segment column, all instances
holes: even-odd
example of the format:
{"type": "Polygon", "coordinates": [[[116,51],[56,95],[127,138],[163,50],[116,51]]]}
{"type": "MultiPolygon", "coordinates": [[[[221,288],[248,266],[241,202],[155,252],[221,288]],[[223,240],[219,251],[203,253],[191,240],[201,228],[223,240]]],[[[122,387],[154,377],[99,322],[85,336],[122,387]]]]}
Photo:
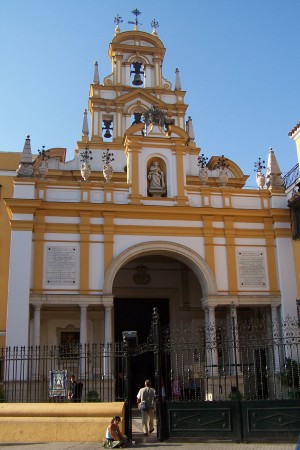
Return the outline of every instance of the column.
{"type": "Polygon", "coordinates": [[[87,341],[87,304],[80,304],[80,340],[81,348],[80,369],[80,376],[81,376],[87,373],[87,362],[88,364],[87,357],[86,347],[87,341]]]}
{"type": "Polygon", "coordinates": [[[216,334],[215,313],[215,307],[213,306],[209,306],[208,309],[209,332],[210,346],[210,352],[212,372],[212,375],[217,374],[218,370],[217,364],[218,364],[217,352],[216,341],[216,334]]]}
{"type": "Polygon", "coordinates": [[[87,309],[88,305],[86,304],[80,304],[80,343],[83,347],[86,343],[87,344],[88,339],[87,336],[87,309]]]}
{"type": "Polygon", "coordinates": [[[40,320],[41,306],[39,305],[34,305],[34,309],[33,328],[33,345],[35,346],[39,346],[40,344],[40,320]]]}
{"type": "Polygon", "coordinates": [[[106,298],[104,302],[104,341],[105,345],[104,360],[104,375],[107,379],[113,376],[111,372],[111,353],[112,347],[111,345],[113,341],[112,330],[113,329],[112,324],[112,314],[113,300],[112,296],[106,298]]]}
{"type": "Polygon", "coordinates": [[[238,366],[238,370],[241,371],[240,362],[240,352],[238,334],[237,312],[237,310],[236,305],[232,302],[230,306],[230,312],[231,326],[233,345],[233,359],[232,357],[233,364],[238,366]]]}
{"type": "Polygon", "coordinates": [[[112,336],[112,305],[105,305],[104,327],[104,341],[106,345],[111,343],[113,341],[112,336]]]}
{"type": "Polygon", "coordinates": [[[39,305],[34,305],[33,329],[33,359],[30,370],[31,370],[31,378],[36,380],[39,379],[39,359],[40,351],[39,353],[40,339],[40,320],[41,306],[39,305]]]}
{"type": "Polygon", "coordinates": [[[274,358],[274,367],[275,373],[281,372],[280,371],[280,352],[281,348],[280,341],[281,341],[280,336],[280,330],[279,326],[278,313],[277,306],[271,305],[271,317],[272,325],[271,323],[272,329],[273,344],[274,358]]]}

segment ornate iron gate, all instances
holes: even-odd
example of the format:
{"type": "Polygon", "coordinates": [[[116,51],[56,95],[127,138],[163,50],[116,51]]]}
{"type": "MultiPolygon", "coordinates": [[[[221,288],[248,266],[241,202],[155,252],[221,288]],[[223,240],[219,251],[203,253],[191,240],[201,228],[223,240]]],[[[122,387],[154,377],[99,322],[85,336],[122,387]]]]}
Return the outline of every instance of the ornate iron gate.
{"type": "Polygon", "coordinates": [[[146,343],[134,346],[125,340],[124,349],[126,357],[125,394],[127,417],[127,432],[131,437],[131,422],[130,375],[131,359],[147,351],[154,360],[155,371],[153,375],[157,397],[157,436],[159,441],[170,438],[196,437],[201,440],[212,439],[244,441],[280,441],[297,440],[300,426],[300,406],[295,399],[300,398],[300,335],[297,321],[289,319],[283,323],[271,323],[266,317],[236,322],[234,314],[228,314],[228,320],[218,321],[212,326],[199,321],[194,321],[185,326],[181,324],[176,328],[164,328],[160,326],[158,310],[154,308],[150,333],[146,343]]]}

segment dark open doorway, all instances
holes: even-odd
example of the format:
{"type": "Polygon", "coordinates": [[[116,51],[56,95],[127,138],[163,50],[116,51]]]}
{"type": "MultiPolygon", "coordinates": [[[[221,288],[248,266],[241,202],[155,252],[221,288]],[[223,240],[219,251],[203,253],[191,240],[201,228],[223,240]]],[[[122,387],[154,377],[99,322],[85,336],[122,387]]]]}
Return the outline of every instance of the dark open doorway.
{"type": "MultiPolygon", "coordinates": [[[[114,298],[114,319],[115,341],[122,341],[122,331],[137,331],[138,345],[146,342],[150,332],[153,310],[156,306],[158,308],[161,326],[165,326],[169,325],[169,299],[133,298],[114,298]]],[[[132,366],[131,371],[132,377],[131,381],[132,391],[132,401],[135,403],[138,390],[144,386],[144,381],[149,378],[154,385],[154,365],[153,352],[148,352],[132,358],[132,366]]]]}

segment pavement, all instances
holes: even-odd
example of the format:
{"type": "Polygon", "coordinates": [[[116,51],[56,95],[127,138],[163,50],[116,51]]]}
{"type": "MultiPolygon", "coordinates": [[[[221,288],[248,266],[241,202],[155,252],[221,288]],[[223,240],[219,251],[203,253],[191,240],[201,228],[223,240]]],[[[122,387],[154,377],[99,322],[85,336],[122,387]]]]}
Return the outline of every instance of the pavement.
{"type": "MultiPolygon", "coordinates": [[[[246,443],[220,442],[200,442],[195,439],[191,440],[186,439],[178,440],[170,440],[162,442],[157,441],[156,433],[155,432],[146,437],[143,435],[140,418],[133,417],[132,426],[133,434],[132,441],[128,446],[132,449],[141,449],[186,450],[297,450],[297,442],[293,443],[246,443]]],[[[0,443],[0,450],[100,450],[101,447],[100,442],[53,442],[37,443],[34,442],[30,443],[0,443]]]]}

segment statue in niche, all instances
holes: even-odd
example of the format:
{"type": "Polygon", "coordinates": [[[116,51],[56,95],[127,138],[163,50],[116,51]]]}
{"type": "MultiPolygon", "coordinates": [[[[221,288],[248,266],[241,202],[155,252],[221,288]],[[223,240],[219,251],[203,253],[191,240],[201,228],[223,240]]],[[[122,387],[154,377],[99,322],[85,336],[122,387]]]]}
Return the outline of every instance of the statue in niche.
{"type": "Polygon", "coordinates": [[[154,161],[151,166],[147,178],[148,176],[149,184],[149,192],[152,196],[157,197],[161,197],[166,192],[165,185],[165,180],[164,173],[160,168],[158,161],[154,161]]]}

